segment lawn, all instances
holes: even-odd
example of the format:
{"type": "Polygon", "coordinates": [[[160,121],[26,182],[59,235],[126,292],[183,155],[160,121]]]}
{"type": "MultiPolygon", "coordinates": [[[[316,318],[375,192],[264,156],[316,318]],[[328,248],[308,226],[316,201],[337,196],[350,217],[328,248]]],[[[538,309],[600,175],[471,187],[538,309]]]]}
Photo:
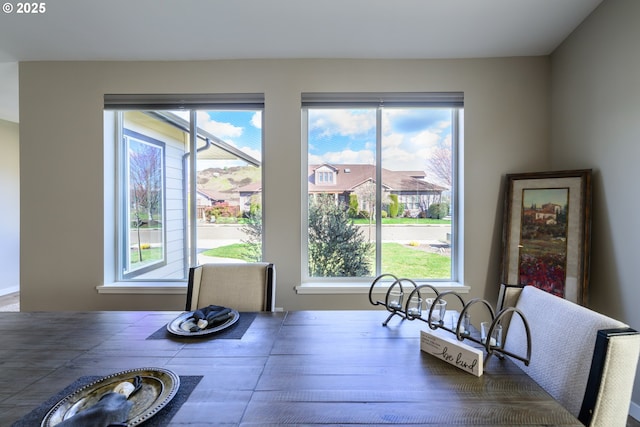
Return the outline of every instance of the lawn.
{"type": "MultiPolygon", "coordinates": [[[[144,248],[141,250],[142,258],[142,263],[149,263],[161,260],[163,255],[162,248],[158,247],[152,247],[148,248],[144,248]]],[[[139,261],[139,254],[137,248],[131,248],[130,252],[130,256],[131,264],[136,264],[141,261],[139,261]]]]}
{"type": "MultiPolygon", "coordinates": [[[[420,218],[415,218],[400,217],[396,218],[382,218],[382,225],[411,224],[417,224],[421,225],[432,224],[451,224],[451,219],[442,219],[420,218]]],[[[354,224],[362,225],[365,224],[369,224],[369,220],[366,218],[357,218],[353,220],[354,224]]]]}
{"type": "MultiPolygon", "coordinates": [[[[445,279],[450,278],[451,260],[449,256],[429,252],[405,245],[397,243],[382,243],[382,249],[383,259],[382,272],[387,273],[391,273],[399,277],[420,278],[445,279]]],[[[233,244],[204,251],[202,255],[209,256],[228,258],[242,259],[246,244],[233,244]]]]}
{"type": "Polygon", "coordinates": [[[399,277],[441,279],[449,279],[451,276],[451,257],[440,254],[425,251],[405,245],[397,243],[382,243],[382,272],[394,274],[399,277]]]}

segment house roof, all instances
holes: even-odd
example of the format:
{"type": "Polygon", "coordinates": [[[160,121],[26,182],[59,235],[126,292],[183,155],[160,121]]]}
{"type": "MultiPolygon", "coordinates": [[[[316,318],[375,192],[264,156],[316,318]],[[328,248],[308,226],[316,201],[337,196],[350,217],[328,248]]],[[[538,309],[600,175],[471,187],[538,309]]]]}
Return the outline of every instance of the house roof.
{"type": "Polygon", "coordinates": [[[230,199],[229,198],[233,194],[227,191],[219,191],[208,189],[198,189],[197,192],[208,199],[212,201],[218,201],[230,199]]]}
{"type": "MultiPolygon", "coordinates": [[[[198,159],[231,160],[239,159],[257,167],[262,163],[248,154],[221,139],[202,128],[198,127],[197,131],[198,137],[205,144],[198,147],[198,159]]],[[[187,133],[190,133],[190,126],[188,121],[169,111],[149,111],[146,114],[168,123],[187,133]]]]}
{"type": "MultiPolygon", "coordinates": [[[[338,193],[354,191],[355,188],[367,182],[375,182],[375,166],[366,164],[343,164],[337,165],[323,164],[321,165],[309,165],[308,172],[308,187],[310,192],[331,192],[338,193]],[[324,166],[336,171],[336,179],[334,184],[317,184],[315,181],[315,171],[324,166]]],[[[439,192],[447,190],[447,188],[428,182],[424,180],[425,173],[420,171],[395,171],[382,168],[382,185],[389,191],[393,192],[408,191],[431,192],[439,192]]]]}

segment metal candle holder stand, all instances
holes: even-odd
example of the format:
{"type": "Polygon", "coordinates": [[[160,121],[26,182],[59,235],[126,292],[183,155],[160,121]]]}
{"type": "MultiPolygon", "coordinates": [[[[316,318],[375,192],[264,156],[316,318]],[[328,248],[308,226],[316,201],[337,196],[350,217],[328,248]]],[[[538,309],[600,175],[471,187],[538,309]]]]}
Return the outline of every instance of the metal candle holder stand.
{"type": "Polygon", "coordinates": [[[369,300],[372,305],[382,305],[391,313],[381,325],[386,326],[394,315],[412,321],[417,319],[427,323],[431,330],[442,329],[455,335],[458,341],[469,340],[482,346],[488,354],[485,362],[495,353],[500,359],[506,355],[521,361],[528,367],[531,354],[531,337],[528,323],[522,312],[514,307],[506,307],[496,314],[488,301],[478,298],[473,299],[466,303],[460,295],[453,291],[447,291],[440,293],[434,286],[426,284],[418,286],[413,280],[406,278],[398,279],[395,275],[386,273],[375,278],[369,290],[369,300]],[[498,345],[491,345],[491,339],[486,339],[484,343],[476,337],[472,336],[466,328],[461,329],[463,322],[469,318],[469,308],[478,303],[483,304],[488,310],[492,319],[490,327],[486,335],[492,338],[495,327],[500,324],[503,318],[510,313],[515,313],[519,315],[524,325],[527,339],[527,345],[526,358],[515,354],[504,349],[504,337],[498,345]],[[431,321],[436,303],[431,305],[426,320],[421,314],[417,316],[410,313],[409,306],[412,297],[417,296],[422,299],[420,291],[429,288],[436,296],[436,301],[452,294],[460,301],[462,307],[455,330],[446,326],[442,318],[438,321],[431,321]],[[401,294],[406,294],[401,282],[408,282],[413,287],[404,305],[400,301],[397,306],[389,304],[389,297],[395,287],[399,287],[401,294]],[[372,296],[374,288],[378,282],[388,276],[394,280],[386,293],[384,302],[378,300],[374,301],[372,296]]]}

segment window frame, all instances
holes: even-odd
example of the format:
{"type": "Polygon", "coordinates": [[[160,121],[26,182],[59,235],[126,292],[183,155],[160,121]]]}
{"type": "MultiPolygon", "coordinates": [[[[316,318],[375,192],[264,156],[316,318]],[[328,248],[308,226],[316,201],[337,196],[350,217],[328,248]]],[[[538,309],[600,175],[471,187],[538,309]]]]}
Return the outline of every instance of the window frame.
{"type": "MultiPolygon", "coordinates": [[[[196,172],[190,159],[197,157],[189,155],[189,164],[183,171],[182,186],[185,193],[183,210],[184,214],[184,224],[182,231],[184,241],[183,274],[181,278],[164,277],[146,278],[140,276],[163,266],[157,263],[147,268],[136,270],[134,274],[123,274],[123,235],[126,231],[123,213],[123,186],[126,181],[123,168],[124,112],[131,111],[148,111],[160,114],[155,118],[161,118],[164,111],[190,111],[189,121],[177,121],[172,124],[189,135],[185,153],[198,152],[198,140],[206,140],[208,145],[213,139],[214,145],[252,164],[261,166],[262,195],[264,199],[264,148],[265,144],[264,131],[264,93],[221,93],[217,94],[104,94],[104,125],[103,129],[105,141],[104,149],[105,159],[105,216],[114,218],[111,222],[105,221],[105,256],[104,285],[98,287],[100,293],[129,293],[128,289],[148,289],[153,292],[152,288],[162,289],[163,293],[178,293],[188,280],[188,268],[197,264],[197,251],[192,224],[197,220],[197,211],[195,207],[197,196],[197,187],[187,184],[196,180],[191,176],[185,176],[187,170],[196,172]],[[250,156],[244,157],[242,152],[199,127],[196,116],[198,111],[214,111],[232,110],[260,111],[261,115],[261,145],[262,159],[256,163],[250,156]]],[[[166,185],[168,162],[164,159],[163,185],[166,185]]],[[[167,243],[167,228],[163,227],[165,246],[167,243]]],[[[168,248],[164,247],[165,266],[168,248]]],[[[155,139],[151,136],[137,134],[144,138],[155,139]]],[[[165,199],[163,206],[166,215],[167,204],[165,199]]],[[[166,187],[164,193],[168,197],[166,187]]],[[[264,247],[264,233],[262,237],[264,247]]]]}
{"type": "MultiPolygon", "coordinates": [[[[309,275],[308,220],[309,211],[308,207],[309,189],[308,185],[309,147],[308,135],[309,109],[354,109],[366,107],[376,108],[376,158],[380,160],[381,148],[381,110],[386,107],[416,108],[423,107],[447,108],[452,110],[452,163],[453,185],[451,197],[452,220],[451,277],[447,279],[434,279],[428,278],[416,281],[420,283],[430,283],[442,288],[461,289],[463,280],[463,249],[461,195],[463,189],[461,167],[464,132],[464,94],[459,92],[406,93],[301,93],[301,134],[303,151],[302,184],[302,196],[305,201],[302,205],[301,250],[302,258],[301,275],[301,285],[296,287],[296,291],[301,294],[314,293],[326,294],[341,293],[350,293],[364,284],[370,285],[372,277],[317,277],[309,275]]],[[[382,195],[381,162],[376,159],[376,225],[376,244],[381,241],[381,215],[382,195]]],[[[381,250],[376,250],[376,268],[381,268],[381,250]]]]}
{"type": "Polygon", "coordinates": [[[118,175],[118,192],[119,196],[116,203],[119,217],[115,220],[118,225],[119,237],[116,246],[117,253],[116,260],[116,267],[122,280],[129,280],[146,273],[167,265],[166,254],[166,248],[167,234],[166,227],[162,227],[162,259],[137,269],[130,270],[130,249],[130,238],[131,229],[130,225],[133,220],[130,216],[130,170],[131,166],[129,152],[131,141],[138,141],[144,144],[159,148],[161,153],[161,169],[160,173],[162,196],[161,205],[162,219],[166,219],[166,176],[165,143],[143,134],[124,128],[123,121],[117,120],[122,134],[118,156],[119,162],[118,175]]]}

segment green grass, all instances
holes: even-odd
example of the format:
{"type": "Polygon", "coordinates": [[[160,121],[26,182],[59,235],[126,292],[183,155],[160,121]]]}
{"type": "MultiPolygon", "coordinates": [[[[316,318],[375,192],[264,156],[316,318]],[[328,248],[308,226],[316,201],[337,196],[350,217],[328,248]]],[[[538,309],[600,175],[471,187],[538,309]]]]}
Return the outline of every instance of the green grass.
{"type": "Polygon", "coordinates": [[[451,257],[439,254],[427,252],[421,250],[397,243],[382,243],[382,272],[394,274],[399,277],[418,278],[447,279],[451,277],[451,257]]]}
{"type": "Polygon", "coordinates": [[[219,257],[236,259],[240,259],[248,261],[244,256],[247,251],[247,244],[243,243],[235,243],[233,244],[219,247],[207,250],[202,252],[202,255],[215,257],[219,257]]]}
{"type": "MultiPolygon", "coordinates": [[[[397,243],[382,243],[382,249],[383,259],[382,272],[387,273],[391,273],[399,277],[418,278],[447,279],[450,278],[451,260],[449,256],[426,252],[421,250],[397,243]]],[[[247,244],[237,243],[204,251],[202,254],[206,256],[240,259],[246,260],[243,256],[247,244]]]]}
{"type": "MultiPolygon", "coordinates": [[[[153,247],[148,249],[141,249],[142,255],[142,263],[148,263],[153,261],[157,261],[162,259],[162,248],[157,247],[153,247]]],[[[130,259],[132,264],[135,264],[139,262],[139,254],[137,248],[132,248],[130,251],[130,259]]]]}
{"type": "Polygon", "coordinates": [[[245,218],[231,217],[225,217],[219,216],[221,217],[217,217],[215,223],[218,224],[244,224],[247,222],[245,218]]]}
{"type": "MultiPolygon", "coordinates": [[[[451,220],[423,218],[409,218],[402,217],[398,218],[382,218],[382,225],[407,224],[417,224],[421,225],[432,224],[451,224],[451,220]]],[[[355,218],[353,220],[354,224],[363,225],[369,224],[369,220],[365,218],[355,218]]]]}

